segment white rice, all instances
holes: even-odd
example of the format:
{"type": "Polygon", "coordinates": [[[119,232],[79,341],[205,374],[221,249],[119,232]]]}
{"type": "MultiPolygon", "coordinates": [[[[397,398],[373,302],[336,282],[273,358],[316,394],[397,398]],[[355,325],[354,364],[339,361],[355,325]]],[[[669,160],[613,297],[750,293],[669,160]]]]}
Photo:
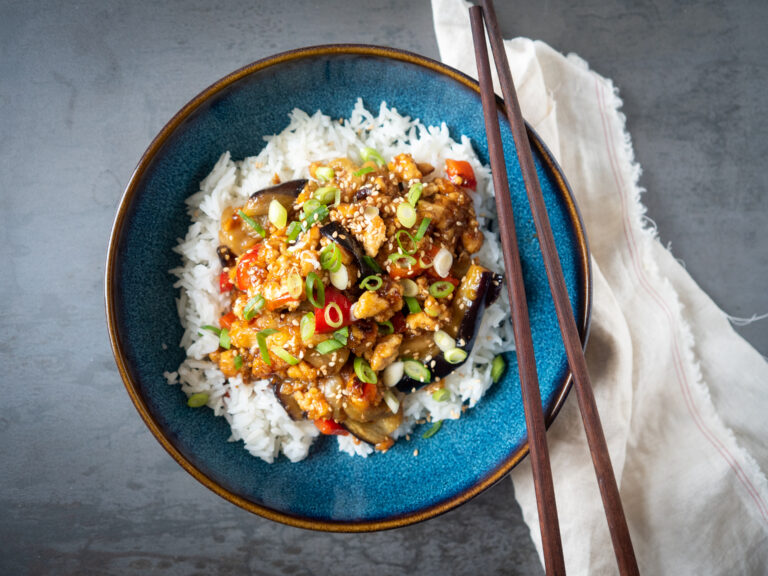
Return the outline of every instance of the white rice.
{"type": "MultiPolygon", "coordinates": [[[[170,271],[179,279],[174,286],[182,289],[177,302],[179,317],[185,330],[180,344],[188,356],[176,372],[164,374],[170,385],[180,385],[187,396],[204,391],[209,395],[207,405],[217,415],[226,418],[232,429],[231,441],[241,440],[252,455],[271,463],[281,452],[294,463],[306,457],[318,431],[311,421],[295,422],[288,416],[265,381],[244,384],[240,377],[227,379],[206,355],[218,348],[218,337],[200,327],[216,323],[228,306],[229,296],[219,294],[218,279],[222,269],[216,252],[221,214],[226,207],[243,203],[253,192],[272,185],[276,173],[282,181],[308,177],[308,165],[314,161],[325,161],[344,156],[359,160],[359,150],[366,145],[378,149],[386,159],[406,151],[419,162],[427,162],[440,169],[447,158],[469,161],[474,169],[478,185],[473,196],[478,219],[485,236],[485,242],[477,257],[483,265],[495,271],[504,269],[497,231],[496,214],[489,169],[480,163],[465,136],[458,143],[451,138],[446,126],[426,127],[382,103],[376,117],[358,99],[349,118],[340,122],[318,112],[311,116],[297,108],[291,112],[289,125],[279,134],[263,137],[267,144],[260,154],[235,163],[227,152],[222,155],[209,175],[201,182],[199,191],[186,200],[192,224],[175,249],[181,256],[183,265],[170,271]]],[[[410,393],[402,403],[405,418],[395,437],[406,436],[420,422],[459,418],[467,407],[473,407],[491,385],[490,362],[499,353],[514,348],[506,290],[502,290],[500,299],[485,311],[474,348],[465,364],[443,381],[451,399],[437,403],[427,391],[410,393]]],[[[374,451],[372,447],[349,436],[338,436],[339,449],[352,455],[366,456],[374,451]]]]}

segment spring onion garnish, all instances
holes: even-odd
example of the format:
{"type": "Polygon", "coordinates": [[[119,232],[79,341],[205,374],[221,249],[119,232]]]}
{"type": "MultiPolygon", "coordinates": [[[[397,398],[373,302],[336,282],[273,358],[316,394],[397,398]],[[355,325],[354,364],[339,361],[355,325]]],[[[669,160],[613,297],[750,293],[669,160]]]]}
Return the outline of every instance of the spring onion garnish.
{"type": "Polygon", "coordinates": [[[357,171],[352,174],[356,177],[360,177],[367,174],[375,171],[374,167],[366,166],[368,167],[364,167],[357,171]]]}
{"type": "Polygon", "coordinates": [[[438,347],[444,352],[456,348],[456,340],[443,330],[439,330],[434,333],[434,340],[438,347]]]}
{"type": "Polygon", "coordinates": [[[443,420],[439,420],[432,425],[422,436],[423,439],[427,439],[433,436],[441,429],[443,420]]]}
{"type": "Polygon", "coordinates": [[[286,281],[286,285],[288,290],[288,294],[295,299],[299,299],[301,295],[302,291],[302,279],[299,273],[294,271],[290,273],[286,281]]]}
{"type": "Polygon", "coordinates": [[[430,285],[429,289],[429,293],[436,298],[444,298],[451,294],[454,291],[455,287],[451,282],[445,281],[437,281],[430,285]]]}
{"type": "Polygon", "coordinates": [[[317,179],[322,181],[329,182],[335,177],[335,173],[333,169],[329,167],[325,166],[320,166],[315,171],[315,175],[317,179]]]}
{"type": "Polygon", "coordinates": [[[425,261],[423,257],[419,257],[418,263],[421,268],[426,270],[427,269],[433,266],[433,261],[429,260],[425,261]]]}
{"type": "Polygon", "coordinates": [[[288,240],[293,243],[298,237],[301,231],[301,224],[296,221],[292,221],[288,226],[286,231],[288,240]]]}
{"type": "Polygon", "coordinates": [[[396,361],[389,365],[383,372],[383,381],[387,387],[393,387],[402,379],[404,372],[404,363],[401,361],[396,361]]]}
{"type": "Polygon", "coordinates": [[[327,354],[344,347],[344,345],[340,342],[334,338],[330,338],[330,339],[320,342],[316,347],[317,352],[321,354],[327,354]]]}
{"type": "Polygon", "coordinates": [[[363,279],[360,283],[360,287],[369,291],[375,291],[382,287],[383,282],[380,276],[370,275],[363,279]]]}
{"type": "Polygon", "coordinates": [[[436,318],[440,315],[441,311],[440,307],[435,305],[427,305],[432,303],[428,302],[430,301],[425,302],[425,306],[424,310],[427,315],[431,317],[436,318]]]}
{"type": "Polygon", "coordinates": [[[418,244],[414,237],[406,230],[398,230],[395,235],[396,241],[402,253],[410,255],[414,254],[417,250],[418,246],[416,245],[418,244]],[[408,238],[407,239],[404,246],[404,238],[408,238]]]}
{"type": "Polygon", "coordinates": [[[207,402],[210,396],[206,393],[202,392],[200,393],[196,393],[190,396],[187,401],[187,405],[192,408],[198,408],[204,406],[207,402]]]}
{"type": "Polygon", "coordinates": [[[422,183],[417,182],[412,185],[407,195],[407,199],[411,206],[415,207],[422,193],[423,189],[422,183]]]}
{"type": "Polygon", "coordinates": [[[404,297],[404,300],[408,308],[410,314],[415,314],[421,312],[421,308],[416,298],[412,297],[404,297]]]}
{"type": "Polygon", "coordinates": [[[323,269],[333,272],[338,271],[342,265],[341,258],[341,252],[338,246],[335,242],[332,242],[320,251],[320,264],[323,269]]]}
{"type": "Polygon", "coordinates": [[[384,335],[388,335],[394,333],[394,327],[391,321],[386,321],[384,322],[378,322],[379,334],[384,335]]]}
{"type": "Polygon", "coordinates": [[[425,235],[431,222],[431,218],[423,218],[421,222],[414,238],[417,243],[421,241],[425,235]]]}
{"type": "Polygon", "coordinates": [[[444,357],[446,361],[450,364],[458,364],[466,360],[467,356],[468,355],[466,351],[460,348],[454,348],[444,353],[444,357]]]}
{"type": "Polygon", "coordinates": [[[261,357],[265,364],[271,365],[271,360],[267,348],[266,341],[266,337],[279,331],[276,329],[270,328],[259,331],[256,336],[257,342],[260,352],[261,357]]]}
{"type": "Polygon", "coordinates": [[[238,214],[243,221],[245,222],[259,234],[262,238],[266,237],[266,232],[262,226],[258,222],[247,215],[243,210],[239,210],[238,214]]]}
{"type": "Polygon", "coordinates": [[[416,360],[408,359],[403,362],[404,373],[411,378],[422,383],[430,382],[431,376],[430,370],[422,363],[416,360]]]}
{"type": "Polygon", "coordinates": [[[311,312],[307,312],[302,318],[300,322],[300,335],[303,341],[307,341],[314,336],[315,332],[315,315],[311,312]]]}
{"type": "Polygon", "coordinates": [[[264,297],[258,294],[248,300],[243,310],[243,315],[244,319],[248,321],[255,317],[264,307],[266,303],[264,297]]]}
{"type": "Polygon", "coordinates": [[[343,345],[347,345],[349,335],[349,331],[348,327],[343,327],[333,333],[333,338],[339,342],[343,345]]]}
{"type": "Polygon", "coordinates": [[[342,190],[336,189],[334,201],[334,206],[338,206],[341,202],[341,191],[342,190]]]}
{"type": "Polygon", "coordinates": [[[221,330],[218,328],[214,326],[210,325],[203,325],[205,326],[201,326],[201,329],[209,331],[213,333],[218,336],[220,335],[221,330]]]}
{"type": "Polygon", "coordinates": [[[306,296],[310,303],[316,308],[323,308],[325,305],[325,297],[324,286],[322,282],[315,272],[310,272],[306,279],[306,296]]]}
{"type": "Polygon", "coordinates": [[[372,148],[368,147],[363,147],[360,152],[363,161],[373,160],[377,165],[381,166],[385,164],[385,160],[378,151],[372,148]]]}
{"type": "Polygon", "coordinates": [[[305,221],[307,228],[311,227],[313,224],[322,222],[329,214],[329,210],[325,205],[321,205],[321,207],[311,212],[306,216],[305,221]]]}
{"type": "Polygon", "coordinates": [[[277,228],[281,229],[285,228],[287,223],[287,210],[278,200],[274,199],[269,203],[268,214],[269,221],[277,228]]]}
{"type": "Polygon", "coordinates": [[[442,246],[434,258],[433,263],[435,271],[440,277],[445,278],[448,274],[453,263],[453,255],[444,247],[442,246]]]}
{"type": "Polygon", "coordinates": [[[312,194],[312,198],[316,199],[322,204],[329,204],[334,202],[338,189],[335,187],[329,186],[319,188],[312,194]]]}
{"type": "Polygon", "coordinates": [[[219,338],[219,345],[223,348],[229,350],[231,345],[231,341],[229,331],[229,330],[225,328],[220,331],[219,338]]]}
{"type": "Polygon", "coordinates": [[[506,363],[502,355],[498,355],[493,359],[491,369],[491,376],[493,383],[498,383],[506,367],[506,363]]]}
{"type": "Polygon", "coordinates": [[[335,271],[330,273],[330,278],[331,284],[335,287],[340,290],[344,290],[348,288],[349,284],[349,275],[347,267],[342,265],[339,269],[335,271]]]}
{"type": "Polygon", "coordinates": [[[419,288],[415,281],[407,278],[401,280],[400,283],[403,289],[403,295],[406,296],[413,297],[417,296],[419,292],[419,288]]]}
{"type": "Polygon", "coordinates": [[[274,346],[270,348],[273,354],[288,364],[292,366],[297,364],[301,361],[292,355],[284,349],[280,347],[274,346]]]}
{"type": "Polygon", "coordinates": [[[302,211],[305,217],[321,207],[322,203],[318,200],[314,198],[310,198],[304,202],[302,207],[302,211]]]}
{"type": "Polygon", "coordinates": [[[400,402],[396,395],[390,390],[385,390],[383,394],[383,398],[385,402],[391,411],[396,415],[399,410],[400,406],[400,402]]]}
{"type": "Polygon", "coordinates": [[[356,357],[353,363],[354,370],[359,380],[365,383],[375,384],[377,381],[377,376],[365,359],[360,357],[356,357]]]}
{"type": "Polygon", "coordinates": [[[381,268],[375,260],[370,256],[366,255],[361,258],[369,267],[377,273],[381,273],[383,272],[381,268]]]}
{"type": "Polygon", "coordinates": [[[336,328],[342,325],[343,321],[343,315],[340,306],[335,302],[331,302],[325,309],[324,314],[324,318],[327,324],[332,328],[336,328]]]}
{"type": "Polygon", "coordinates": [[[407,254],[394,253],[389,255],[389,260],[393,262],[397,266],[403,268],[409,268],[413,265],[417,263],[416,259],[412,256],[407,254]]]}
{"type": "Polygon", "coordinates": [[[411,228],[415,223],[417,218],[417,214],[413,206],[407,202],[403,202],[398,205],[396,213],[397,214],[397,218],[401,225],[406,228],[411,228]]]}
{"type": "Polygon", "coordinates": [[[446,388],[442,388],[433,392],[432,395],[433,400],[440,402],[447,401],[450,397],[450,393],[446,388]]]}
{"type": "Polygon", "coordinates": [[[243,365],[243,360],[242,356],[238,354],[238,355],[235,356],[234,361],[234,366],[237,371],[241,370],[243,365]]]}

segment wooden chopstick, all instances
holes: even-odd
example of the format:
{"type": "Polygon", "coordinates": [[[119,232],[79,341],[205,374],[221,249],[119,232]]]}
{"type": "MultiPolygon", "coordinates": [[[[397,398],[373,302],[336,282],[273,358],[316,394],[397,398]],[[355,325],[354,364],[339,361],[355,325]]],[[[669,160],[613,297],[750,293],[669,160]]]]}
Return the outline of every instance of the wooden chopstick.
{"type": "Polygon", "coordinates": [[[525,416],[529,439],[530,451],[546,571],[547,575],[564,575],[565,570],[546,434],[527,305],[508,184],[492,82],[481,11],[480,7],[472,7],[470,13],[482,98],[499,222],[499,226],[510,300],[525,416]]]}
{"type": "Polygon", "coordinates": [[[596,405],[583,351],[568,296],[560,262],[534,164],[526,127],[523,120],[496,17],[492,0],[482,0],[482,9],[474,7],[483,13],[504,99],[506,114],[510,124],[535,225],[569,363],[573,375],[578,402],[605,511],[620,574],[626,576],[639,574],[637,563],[602,427],[596,405]]]}

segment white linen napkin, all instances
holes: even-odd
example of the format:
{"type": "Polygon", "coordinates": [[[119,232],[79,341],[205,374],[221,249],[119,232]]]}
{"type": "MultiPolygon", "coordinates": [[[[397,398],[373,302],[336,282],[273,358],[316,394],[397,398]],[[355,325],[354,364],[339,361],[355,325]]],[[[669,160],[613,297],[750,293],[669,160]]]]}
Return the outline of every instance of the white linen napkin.
{"type": "MultiPolygon", "coordinates": [[[[591,334],[587,350],[588,366],[641,571],[644,575],[768,574],[768,485],[763,469],[768,463],[768,363],[732,329],[726,317],[658,240],[654,229],[645,221],[638,183],[640,168],[635,159],[613,82],[590,70],[586,62],[574,55],[564,56],[542,42],[517,37],[505,43],[523,114],[556,155],[572,188],[583,217],[592,254],[594,297],[591,334]]],[[[568,574],[616,574],[617,569],[575,396],[571,396],[547,434],[568,574]]],[[[432,9],[442,61],[477,78],[466,2],[462,0],[432,0],[432,9]]],[[[541,544],[530,465],[527,460],[511,473],[516,495],[540,554],[541,544]]]]}

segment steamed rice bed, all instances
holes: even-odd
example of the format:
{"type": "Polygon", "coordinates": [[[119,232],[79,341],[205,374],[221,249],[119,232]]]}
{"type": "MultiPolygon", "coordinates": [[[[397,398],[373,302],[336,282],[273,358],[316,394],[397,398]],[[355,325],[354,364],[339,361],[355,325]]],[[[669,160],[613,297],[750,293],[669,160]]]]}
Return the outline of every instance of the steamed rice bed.
{"type": "MultiPolygon", "coordinates": [[[[286,413],[266,379],[245,384],[239,376],[227,379],[207,355],[218,348],[218,336],[200,327],[214,324],[230,305],[227,295],[220,293],[218,279],[222,270],[216,250],[219,243],[218,233],[224,209],[244,202],[254,192],[272,185],[276,174],[280,181],[309,177],[308,166],[313,162],[323,162],[345,156],[357,158],[362,147],[375,147],[387,160],[400,153],[410,153],[416,161],[443,167],[447,158],[469,161],[475,171],[477,190],[472,195],[478,220],[486,239],[476,257],[481,264],[496,272],[503,268],[495,216],[495,208],[489,170],[479,162],[467,137],[458,142],[451,139],[446,126],[426,127],[418,121],[402,116],[382,102],[377,116],[373,116],[358,99],[348,120],[336,121],[318,111],[311,116],[298,109],[291,111],[289,125],[280,134],[265,137],[266,145],[259,155],[236,162],[225,152],[200,185],[200,191],[186,199],[192,223],[185,237],[175,249],[182,257],[182,266],[171,271],[179,279],[174,286],[181,289],[177,304],[184,333],[180,345],[185,348],[187,357],[176,372],[165,374],[170,384],[179,384],[188,396],[199,393],[208,394],[207,404],[215,414],[226,418],[232,430],[231,441],[242,440],[249,453],[271,463],[281,452],[294,463],[306,457],[318,431],[312,421],[294,421],[286,413]]],[[[433,421],[460,418],[463,410],[476,404],[492,383],[490,373],[492,360],[498,353],[513,349],[512,329],[508,319],[506,291],[502,289],[500,299],[485,310],[475,345],[467,361],[442,382],[450,397],[437,402],[426,389],[410,393],[403,401],[404,421],[393,437],[405,436],[426,419],[433,421]]],[[[374,447],[350,436],[336,436],[340,449],[352,455],[368,456],[374,447]]]]}

